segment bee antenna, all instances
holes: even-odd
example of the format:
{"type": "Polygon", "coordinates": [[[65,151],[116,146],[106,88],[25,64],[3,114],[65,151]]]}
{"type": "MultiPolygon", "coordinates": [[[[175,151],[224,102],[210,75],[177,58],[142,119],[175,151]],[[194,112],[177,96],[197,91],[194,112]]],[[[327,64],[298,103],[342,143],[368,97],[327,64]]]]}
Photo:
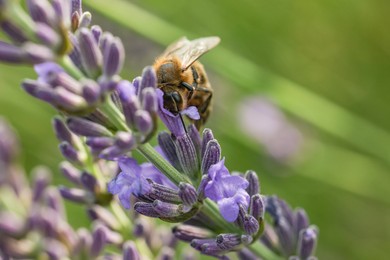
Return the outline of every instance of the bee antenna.
{"type": "Polygon", "coordinates": [[[185,133],[187,133],[187,131],[184,120],[182,116],[179,111],[177,104],[173,97],[171,97],[174,104],[175,104],[176,110],[176,111],[178,114],[182,123],[185,133]]]}
{"type": "Polygon", "coordinates": [[[187,133],[187,129],[186,128],[185,123],[181,114],[179,113],[180,118],[183,125],[183,127],[186,133],[187,133]]]}

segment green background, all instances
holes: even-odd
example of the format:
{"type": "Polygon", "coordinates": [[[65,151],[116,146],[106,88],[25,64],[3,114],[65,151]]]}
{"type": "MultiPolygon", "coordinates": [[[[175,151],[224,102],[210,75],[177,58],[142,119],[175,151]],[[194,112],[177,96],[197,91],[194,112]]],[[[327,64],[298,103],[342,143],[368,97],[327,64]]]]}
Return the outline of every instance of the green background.
{"type": "MultiPolygon", "coordinates": [[[[243,172],[251,168],[259,174],[264,194],[277,194],[295,207],[305,207],[313,224],[320,227],[320,237],[317,253],[320,259],[387,259],[390,240],[390,174],[390,89],[390,50],[389,17],[390,1],[381,0],[327,0],[317,1],[305,0],[243,1],[217,0],[180,1],[176,0],[155,1],[87,0],[84,9],[93,13],[93,22],[121,37],[126,47],[127,57],[123,77],[130,79],[139,74],[144,66],[151,64],[166,45],[184,35],[193,38],[216,35],[222,38],[221,44],[201,59],[206,67],[215,90],[215,108],[207,126],[211,128],[221,145],[229,169],[243,172]],[[267,96],[280,107],[289,119],[304,135],[305,142],[298,159],[282,165],[269,159],[260,144],[244,135],[237,123],[237,107],[247,96],[267,96]]],[[[35,78],[33,71],[28,68],[0,65],[0,114],[7,118],[18,131],[23,148],[21,160],[29,170],[37,164],[47,164],[57,173],[57,165],[61,160],[50,122],[54,109],[30,97],[19,88],[20,82],[25,77],[35,78]]],[[[79,216],[71,215],[71,220],[80,225],[79,216]]],[[[64,181],[58,175],[57,182],[64,181]]]]}

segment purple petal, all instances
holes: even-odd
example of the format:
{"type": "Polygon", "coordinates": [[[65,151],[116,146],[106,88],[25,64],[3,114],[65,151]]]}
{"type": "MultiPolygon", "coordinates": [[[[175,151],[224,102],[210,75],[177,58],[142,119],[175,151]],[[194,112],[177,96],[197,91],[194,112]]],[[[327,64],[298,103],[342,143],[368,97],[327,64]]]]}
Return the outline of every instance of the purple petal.
{"type": "Polygon", "coordinates": [[[119,166],[122,171],[124,172],[136,174],[141,172],[141,169],[137,162],[134,159],[126,157],[121,157],[118,161],[119,166]]]}
{"type": "Polygon", "coordinates": [[[176,185],[175,185],[163,174],[151,163],[144,163],[141,165],[142,171],[142,176],[144,176],[146,180],[146,178],[153,180],[155,183],[167,186],[171,188],[177,188],[176,185]]]}
{"type": "Polygon", "coordinates": [[[224,198],[224,193],[223,186],[218,184],[218,183],[213,181],[209,181],[206,185],[204,189],[204,195],[214,201],[218,201],[224,198]]]}
{"type": "Polygon", "coordinates": [[[243,189],[238,189],[233,197],[234,201],[238,204],[240,204],[246,208],[247,208],[249,204],[250,198],[249,194],[243,189]]]}
{"type": "Polygon", "coordinates": [[[224,176],[221,180],[220,182],[223,183],[225,194],[225,196],[230,197],[237,193],[239,189],[246,189],[249,184],[247,180],[240,176],[224,176]]]}
{"type": "Polygon", "coordinates": [[[131,208],[130,199],[130,197],[132,193],[132,190],[129,186],[128,188],[122,189],[121,193],[119,195],[119,199],[124,208],[129,209],[131,208]]]}
{"type": "Polygon", "coordinates": [[[221,214],[224,218],[226,220],[229,222],[232,222],[237,219],[238,214],[239,212],[239,208],[238,204],[236,204],[233,198],[224,198],[226,199],[219,200],[218,203],[219,209],[221,214]]]}
{"type": "Polygon", "coordinates": [[[164,92],[159,89],[156,89],[158,104],[159,109],[158,110],[158,114],[161,119],[170,131],[170,132],[176,136],[182,136],[186,134],[184,127],[179,114],[175,115],[168,110],[164,108],[163,99],[164,92]]]}
{"type": "Polygon", "coordinates": [[[211,166],[208,171],[208,174],[211,179],[219,179],[223,177],[223,176],[227,176],[230,175],[228,170],[224,164],[225,160],[225,158],[224,158],[217,163],[211,166]]]}
{"type": "Polygon", "coordinates": [[[34,69],[38,75],[38,81],[43,82],[48,82],[49,80],[50,75],[54,74],[52,73],[57,73],[62,72],[64,71],[62,67],[56,63],[52,62],[43,62],[45,63],[38,64],[34,66],[34,69]]]}
{"type": "Polygon", "coordinates": [[[182,115],[186,115],[190,118],[194,120],[199,120],[200,118],[200,116],[198,110],[195,106],[191,106],[185,109],[180,112],[182,115]]]}

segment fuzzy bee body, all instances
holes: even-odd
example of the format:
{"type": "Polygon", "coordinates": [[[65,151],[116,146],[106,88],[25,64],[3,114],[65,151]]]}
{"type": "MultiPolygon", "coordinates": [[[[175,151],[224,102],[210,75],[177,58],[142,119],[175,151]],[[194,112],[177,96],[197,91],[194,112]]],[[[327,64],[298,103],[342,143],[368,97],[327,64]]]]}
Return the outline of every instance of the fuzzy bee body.
{"type": "Polygon", "coordinates": [[[212,96],[213,92],[206,73],[202,64],[197,59],[202,55],[218,44],[220,40],[218,37],[207,37],[190,41],[185,38],[181,38],[176,42],[170,45],[162,55],[155,61],[154,66],[157,76],[158,86],[164,93],[164,107],[175,114],[190,106],[196,106],[200,115],[200,119],[194,122],[198,130],[204,125],[211,111],[212,96]]]}

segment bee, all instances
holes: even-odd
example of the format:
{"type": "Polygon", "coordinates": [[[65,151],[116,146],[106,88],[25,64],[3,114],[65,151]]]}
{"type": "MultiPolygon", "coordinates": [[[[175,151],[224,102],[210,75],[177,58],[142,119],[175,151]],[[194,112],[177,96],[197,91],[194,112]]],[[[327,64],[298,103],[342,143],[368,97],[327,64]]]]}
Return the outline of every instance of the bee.
{"type": "Polygon", "coordinates": [[[154,64],[154,68],[157,76],[158,87],[164,92],[164,107],[175,115],[189,106],[195,106],[198,110],[200,118],[194,122],[198,130],[202,127],[209,117],[212,107],[211,107],[213,92],[203,65],[197,60],[205,53],[216,46],[220,41],[220,37],[211,37],[199,38],[191,41],[184,37],[168,46],[161,56],[157,58],[154,64]]]}

